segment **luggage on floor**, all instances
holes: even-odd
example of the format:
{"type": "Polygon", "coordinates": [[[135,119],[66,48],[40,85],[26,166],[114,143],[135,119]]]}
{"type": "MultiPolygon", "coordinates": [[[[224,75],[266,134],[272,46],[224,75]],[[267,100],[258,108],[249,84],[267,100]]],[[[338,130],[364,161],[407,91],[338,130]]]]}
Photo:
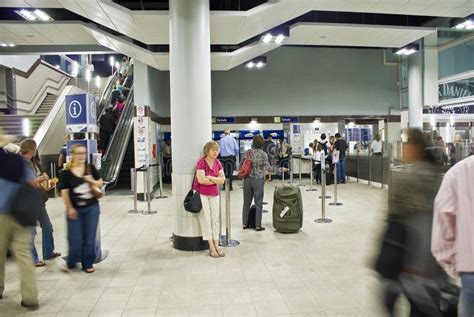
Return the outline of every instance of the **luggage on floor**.
{"type": "Polygon", "coordinates": [[[256,226],[256,206],[254,205],[253,204],[250,208],[247,224],[247,227],[250,228],[255,228],[256,226]]]}
{"type": "Polygon", "coordinates": [[[328,170],[326,173],[326,185],[330,185],[334,184],[334,172],[333,174],[332,170],[328,170]]]}
{"type": "Polygon", "coordinates": [[[284,233],[292,233],[297,232],[302,228],[303,220],[303,204],[299,187],[288,185],[283,185],[275,188],[273,204],[273,225],[276,231],[284,233]]]}

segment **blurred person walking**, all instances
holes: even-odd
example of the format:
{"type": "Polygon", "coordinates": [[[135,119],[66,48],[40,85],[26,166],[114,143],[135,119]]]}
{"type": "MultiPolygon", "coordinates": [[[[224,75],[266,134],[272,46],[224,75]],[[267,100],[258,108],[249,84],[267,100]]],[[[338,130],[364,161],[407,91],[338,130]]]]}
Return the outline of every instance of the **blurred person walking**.
{"type": "Polygon", "coordinates": [[[9,249],[13,251],[17,263],[20,269],[21,287],[21,305],[32,310],[39,308],[35,272],[32,263],[31,247],[32,231],[30,227],[23,226],[8,212],[20,186],[20,183],[24,173],[24,164],[21,156],[8,152],[2,148],[12,142],[7,136],[3,135],[0,129],[0,186],[2,189],[0,192],[0,300],[3,299],[3,293],[5,289],[5,266],[7,251],[9,249]]]}
{"type": "Polygon", "coordinates": [[[446,276],[430,252],[431,227],[433,219],[433,203],[441,181],[441,170],[437,160],[436,150],[419,129],[409,129],[408,134],[408,143],[404,144],[404,156],[407,161],[408,165],[392,171],[392,181],[389,191],[389,202],[388,226],[383,239],[381,251],[376,264],[376,269],[386,280],[386,290],[384,300],[385,307],[390,315],[394,316],[394,308],[396,300],[401,293],[407,298],[410,304],[410,316],[441,316],[440,304],[441,298],[440,286],[444,285],[446,281],[446,276]]]}
{"type": "MultiPolygon", "coordinates": [[[[20,153],[23,158],[24,164],[24,172],[22,182],[26,182],[36,188],[41,192],[43,199],[43,204],[39,212],[39,216],[38,221],[42,231],[42,249],[43,259],[46,260],[52,259],[61,255],[61,254],[54,251],[55,247],[54,244],[53,227],[51,221],[47,212],[45,204],[48,199],[47,193],[43,188],[43,184],[49,180],[49,177],[42,167],[39,161],[36,142],[32,139],[25,139],[20,144],[20,153]]],[[[34,242],[37,233],[36,226],[32,228],[33,234],[31,244],[31,249],[33,258],[33,262],[36,267],[40,267],[45,266],[45,262],[40,260],[34,242]]]]}

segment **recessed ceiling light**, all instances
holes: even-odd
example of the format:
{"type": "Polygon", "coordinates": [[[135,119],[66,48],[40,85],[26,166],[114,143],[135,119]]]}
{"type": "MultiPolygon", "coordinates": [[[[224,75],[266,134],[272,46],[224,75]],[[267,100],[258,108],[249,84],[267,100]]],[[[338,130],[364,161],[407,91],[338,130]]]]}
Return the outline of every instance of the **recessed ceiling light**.
{"type": "Polygon", "coordinates": [[[409,44],[399,49],[395,49],[394,52],[396,54],[402,56],[407,56],[411,55],[415,53],[419,50],[419,48],[418,44],[409,44]]]}
{"type": "Polygon", "coordinates": [[[273,38],[272,34],[267,34],[262,37],[262,41],[263,43],[267,43],[267,44],[271,42],[273,39],[273,38]]]}
{"type": "Polygon", "coordinates": [[[252,61],[251,61],[247,63],[246,66],[248,68],[253,68],[255,65],[256,64],[252,61]]]}
{"type": "Polygon", "coordinates": [[[1,43],[1,46],[4,47],[8,47],[8,44],[4,43],[1,43]]]}
{"type": "Polygon", "coordinates": [[[9,43],[8,46],[11,47],[15,47],[15,44],[11,43],[9,43]]]}
{"type": "Polygon", "coordinates": [[[267,57],[265,56],[259,56],[245,63],[245,67],[249,69],[251,69],[255,68],[260,69],[264,67],[266,65],[267,61],[267,57]]]}
{"type": "Polygon", "coordinates": [[[41,21],[45,22],[54,20],[47,14],[47,13],[42,10],[38,9],[32,10],[21,9],[23,10],[16,10],[15,12],[28,21],[41,21]]]}

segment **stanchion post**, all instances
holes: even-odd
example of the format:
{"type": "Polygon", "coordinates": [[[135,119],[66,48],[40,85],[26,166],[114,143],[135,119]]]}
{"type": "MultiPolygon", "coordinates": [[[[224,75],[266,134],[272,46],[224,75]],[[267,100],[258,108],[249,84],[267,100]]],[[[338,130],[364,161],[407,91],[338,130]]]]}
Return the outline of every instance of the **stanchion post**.
{"type": "Polygon", "coordinates": [[[310,162],[311,166],[310,167],[310,188],[305,191],[317,191],[317,189],[313,187],[314,179],[313,173],[314,159],[315,158],[311,157],[310,162]]]}
{"type": "Polygon", "coordinates": [[[160,194],[159,197],[155,197],[155,198],[160,199],[165,199],[169,197],[163,195],[163,185],[162,176],[163,164],[163,160],[162,153],[160,153],[159,174],[159,190],[160,194]]]}
{"type": "Polygon", "coordinates": [[[381,188],[384,188],[384,155],[385,151],[382,150],[381,161],[381,188]]]}
{"type": "Polygon", "coordinates": [[[335,169],[334,176],[335,180],[334,185],[334,202],[330,203],[329,204],[329,205],[334,206],[340,206],[344,204],[339,202],[338,203],[337,195],[338,183],[337,178],[338,180],[338,175],[337,168],[339,163],[337,162],[336,161],[334,171],[335,169]]]}
{"type": "Polygon", "coordinates": [[[321,195],[321,218],[315,219],[315,222],[318,223],[330,223],[333,221],[330,219],[326,218],[325,212],[326,202],[325,203],[326,195],[326,177],[325,170],[322,170],[321,173],[321,183],[322,181],[321,190],[322,194],[321,195]]]}
{"type": "Polygon", "coordinates": [[[293,160],[293,156],[290,151],[289,159],[290,161],[290,171],[288,172],[290,172],[289,176],[290,174],[290,179],[289,183],[292,184],[293,184],[293,174],[294,168],[293,170],[294,165],[293,160]]]}
{"type": "Polygon", "coordinates": [[[358,146],[356,153],[357,155],[357,183],[359,183],[360,175],[360,150],[358,146]]]}
{"type": "Polygon", "coordinates": [[[149,174],[150,168],[148,168],[150,167],[146,168],[144,176],[144,181],[146,192],[147,206],[147,210],[142,213],[145,215],[150,215],[155,214],[158,212],[154,210],[151,210],[151,193],[150,176],[150,172],[149,174]]]}
{"type": "Polygon", "coordinates": [[[135,214],[139,213],[143,213],[143,210],[138,210],[137,203],[137,170],[136,168],[132,168],[132,189],[134,193],[134,207],[133,209],[128,211],[128,213],[135,214]]]}
{"type": "Polygon", "coordinates": [[[371,179],[372,175],[371,166],[371,157],[370,144],[367,152],[368,154],[367,153],[368,163],[368,185],[371,186],[371,179]]]}
{"type": "MultiPolygon", "coordinates": [[[[56,167],[54,162],[51,162],[51,167],[50,165],[51,172],[50,170],[51,179],[57,178],[56,177],[56,167]]],[[[54,190],[54,197],[57,197],[58,192],[57,191],[57,186],[55,183],[54,190]]]]}
{"type": "Polygon", "coordinates": [[[222,241],[222,246],[227,247],[233,247],[237,246],[241,243],[240,242],[231,238],[231,222],[230,201],[230,180],[226,178],[225,183],[225,198],[226,220],[226,235],[225,240],[222,241]]]}
{"type": "Polygon", "coordinates": [[[299,160],[299,186],[302,186],[302,159],[300,155],[299,160]]]}

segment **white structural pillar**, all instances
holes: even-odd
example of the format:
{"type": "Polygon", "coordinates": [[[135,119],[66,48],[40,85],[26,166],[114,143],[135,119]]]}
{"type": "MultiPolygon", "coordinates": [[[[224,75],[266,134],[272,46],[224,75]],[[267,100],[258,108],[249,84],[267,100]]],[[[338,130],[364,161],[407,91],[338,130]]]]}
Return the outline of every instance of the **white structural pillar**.
{"type": "Polygon", "coordinates": [[[172,187],[176,220],[173,235],[173,245],[176,249],[189,251],[200,250],[208,248],[207,242],[202,241],[201,233],[196,216],[184,210],[183,201],[191,186],[197,161],[202,154],[203,146],[212,139],[211,96],[211,66],[210,43],[210,15],[209,0],[170,0],[170,86],[172,149],[172,163],[173,167],[172,178],[172,187]]]}
{"type": "Polygon", "coordinates": [[[409,114],[409,128],[418,128],[422,129],[423,125],[423,115],[422,111],[423,107],[423,66],[422,45],[420,42],[420,51],[413,54],[408,57],[408,92],[409,114]]]}
{"type": "Polygon", "coordinates": [[[420,51],[410,56],[408,60],[408,80],[409,110],[409,126],[413,128],[423,128],[423,106],[434,106],[438,104],[438,61],[437,38],[437,33],[436,32],[424,38],[420,43],[420,51]]]}

